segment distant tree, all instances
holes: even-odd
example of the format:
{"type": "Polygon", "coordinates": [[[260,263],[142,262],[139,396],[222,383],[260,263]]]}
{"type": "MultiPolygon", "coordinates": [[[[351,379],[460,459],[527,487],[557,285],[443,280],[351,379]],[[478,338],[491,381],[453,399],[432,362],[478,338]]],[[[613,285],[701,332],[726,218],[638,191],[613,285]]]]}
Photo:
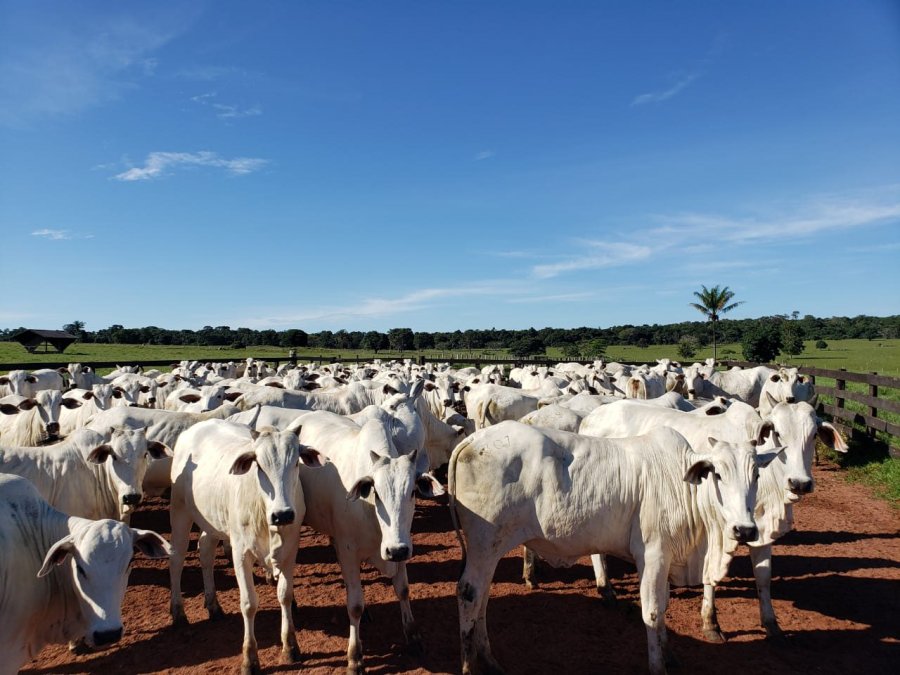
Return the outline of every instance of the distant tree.
{"type": "Polygon", "coordinates": [[[434,348],[435,342],[432,334],[427,332],[416,332],[414,335],[414,348],[417,350],[425,350],[434,348]]]}
{"type": "Polygon", "coordinates": [[[699,341],[694,337],[690,335],[683,335],[678,343],[678,353],[681,358],[686,359],[691,359],[696,355],[700,348],[699,341]]]}
{"type": "Polygon", "coordinates": [[[815,345],[816,349],[824,350],[828,348],[828,343],[824,340],[820,339],[815,342],[815,345]]]}
{"type": "Polygon", "coordinates": [[[771,363],[780,351],[782,346],[782,336],[780,326],[776,323],[770,321],[766,322],[760,321],[752,328],[746,332],[742,341],[742,350],[744,358],[748,361],[760,363],[771,363]]]}
{"type": "Polygon", "coordinates": [[[363,337],[361,343],[361,347],[372,351],[377,354],[380,349],[384,349],[388,347],[388,340],[386,335],[377,331],[367,331],[363,337]]]}
{"type": "Polygon", "coordinates": [[[283,347],[294,348],[308,346],[308,334],[300,329],[289,329],[284,331],[280,334],[279,345],[283,347]]]}
{"type": "Polygon", "coordinates": [[[722,315],[739,306],[743,301],[731,303],[734,293],[727,287],[721,288],[717,285],[707,290],[704,284],[701,291],[694,292],[694,296],[698,298],[699,303],[688,303],[699,311],[710,321],[712,326],[714,358],[717,358],[716,325],[722,315]]]}
{"type": "Polygon", "coordinates": [[[604,355],[607,348],[607,344],[605,340],[598,338],[587,340],[579,343],[579,348],[582,355],[587,358],[598,358],[604,355]]]}
{"type": "Polygon", "coordinates": [[[397,351],[412,350],[414,347],[414,336],[413,331],[409,328],[393,328],[388,330],[388,341],[391,349],[397,351]]]}
{"type": "Polygon", "coordinates": [[[564,358],[571,359],[578,359],[581,355],[581,350],[579,345],[571,344],[564,344],[561,349],[564,358]]]}
{"type": "Polygon", "coordinates": [[[537,337],[532,337],[527,335],[513,341],[509,348],[512,353],[517,356],[522,356],[541,355],[545,354],[545,347],[542,341],[537,337]]]}
{"type": "Polygon", "coordinates": [[[782,352],[792,356],[799,354],[804,350],[804,346],[802,328],[798,321],[793,320],[791,321],[785,321],[782,325],[782,352]]]}
{"type": "Polygon", "coordinates": [[[62,330],[70,334],[79,338],[79,339],[83,339],[85,334],[85,322],[76,320],[69,324],[65,324],[62,328],[62,330]]]}

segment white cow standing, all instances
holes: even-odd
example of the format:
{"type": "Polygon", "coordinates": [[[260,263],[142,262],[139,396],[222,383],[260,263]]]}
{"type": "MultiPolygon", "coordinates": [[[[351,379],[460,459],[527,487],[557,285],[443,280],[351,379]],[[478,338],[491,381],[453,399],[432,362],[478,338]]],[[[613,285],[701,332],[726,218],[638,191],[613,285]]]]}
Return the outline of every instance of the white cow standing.
{"type": "Polygon", "coordinates": [[[378,419],[369,419],[360,426],[352,420],[327,411],[316,411],[299,419],[301,442],[319,448],[331,461],[324,467],[314,472],[301,468],[300,476],[307,505],[305,524],[332,538],[346,588],[350,631],[348,647],[348,673],[361,673],[363,669],[363,652],[358,627],[364,610],[364,596],[360,576],[360,564],[366,560],[390,579],[400,604],[404,634],[412,650],[421,651],[421,637],[410,608],[406,562],[412,555],[411,529],[416,494],[429,498],[444,492],[440,485],[430,474],[416,475],[417,450],[409,455],[399,454],[394,444],[390,426],[378,419]]]}
{"type": "Polygon", "coordinates": [[[64,399],[61,392],[56,390],[43,390],[37,392],[34,398],[26,398],[15,395],[10,395],[0,399],[0,442],[8,445],[23,446],[36,446],[46,442],[59,440],[61,407],[74,408],[80,406],[80,402],[70,399],[64,399]]]}
{"type": "Polygon", "coordinates": [[[181,576],[192,524],[196,523],[201,531],[198,546],[204,585],[204,604],[211,619],[223,614],[216,597],[213,573],[215,549],[220,541],[230,542],[240,595],[244,629],[241,670],[242,675],[261,673],[254,626],[258,603],[252,572],[254,561],[269,569],[277,580],[277,592],[281,613],[282,660],[286,663],[296,662],[300,657],[291,609],[293,597],[293,571],[305,509],[304,493],[299,480],[298,465],[319,465],[319,454],[311,448],[300,446],[295,432],[253,431],[247,426],[221,420],[207,420],[192,427],[179,436],[172,465],[172,489],[170,507],[173,550],[170,563],[171,611],[174,625],[187,624],[181,593],[181,576]]]}
{"type": "Polygon", "coordinates": [[[664,673],[667,640],[664,617],[668,600],[668,584],[716,583],[725,573],[723,557],[740,543],[757,537],[753,516],[758,468],[772,461],[777,453],[758,454],[751,443],[731,444],[710,439],[711,452],[694,453],[685,439],[672,429],[660,428],[645,436],[621,439],[594,439],[561,431],[541,429],[514,422],[505,422],[477,432],[459,445],[452,455],[449,473],[451,509],[466,540],[462,542],[465,567],[457,586],[463,673],[503,671],[492,655],[485,625],[490,586],[498,561],[511,549],[524,543],[553,565],[570,565],[583,555],[607,552],[634,562],[639,573],[641,609],[647,632],[650,673],[664,673]]]}
{"type": "Polygon", "coordinates": [[[18,476],[0,475],[0,540],[4,543],[0,561],[0,675],[13,675],[30,659],[36,657],[45,644],[82,641],[90,647],[104,647],[119,641],[123,632],[121,613],[134,548],[151,558],[166,558],[170,551],[168,543],[155,532],[135,529],[115,520],[91,520],[68,516],[51,507],[28,480],[18,476]]]}
{"type": "Polygon", "coordinates": [[[0,472],[19,475],[31,481],[42,496],[55,508],[69,515],[93,519],[108,518],[128,521],[131,513],[142,500],[142,483],[150,461],[172,456],[169,448],[159,443],[147,441],[145,430],[117,427],[103,434],[89,429],[78,429],[62,442],[38,448],[0,446],[0,472]]]}

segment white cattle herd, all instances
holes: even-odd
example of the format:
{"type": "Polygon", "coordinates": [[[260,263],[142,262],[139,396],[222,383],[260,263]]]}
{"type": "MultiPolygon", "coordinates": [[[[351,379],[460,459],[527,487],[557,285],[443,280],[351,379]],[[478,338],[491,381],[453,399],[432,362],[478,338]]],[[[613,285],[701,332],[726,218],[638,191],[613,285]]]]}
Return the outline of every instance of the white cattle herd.
{"type": "Polygon", "coordinates": [[[283,662],[294,663],[301,657],[293,619],[295,561],[302,525],[331,537],[344,581],[349,625],[347,672],[364,671],[360,623],[365,605],[359,565],[368,562],[393,582],[407,644],[415,653],[423,649],[422,634],[411,612],[407,563],[414,555],[412,533],[416,496],[432,500],[446,491],[434,472],[446,468],[450,512],[462,550],[463,571],[457,585],[462,673],[503,671],[491,652],[486,620],[491,581],[499,560],[515,547],[524,547],[526,584],[533,586],[535,557],[562,566],[591,555],[598,591],[609,600],[616,596],[605,572],[607,554],[636,564],[651,673],[664,673],[669,655],[664,618],[670,585],[703,585],[702,632],[709,641],[724,641],[716,616],[714,593],[739,545],[748,545],[759,594],[761,624],[770,637],[780,632],[771,602],[772,543],[793,527],[793,506],[812,489],[816,439],[843,453],[848,448],[833,427],[816,416],[814,385],[793,367],[716,370],[713,361],[685,367],[665,359],[650,367],[608,363],[561,363],[553,367],[454,369],[447,364],[375,361],[358,365],[284,365],[276,370],[250,358],[243,363],[182,362],[166,374],[123,367],[104,377],[78,363],[60,370],[14,371],[0,378],[0,655],[0,675],[17,672],[48,643],[68,643],[72,649],[109,647],[123,635],[121,612],[133,552],[169,558],[172,623],[187,623],[180,588],[191,527],[197,524],[206,611],[211,619],[221,616],[212,572],[216,546],[225,543],[233,558],[244,628],[240,672],[261,673],[254,625],[258,604],[253,575],[255,565],[277,585],[283,662]],[[169,492],[171,540],[128,526],[144,495],[169,492]]]}

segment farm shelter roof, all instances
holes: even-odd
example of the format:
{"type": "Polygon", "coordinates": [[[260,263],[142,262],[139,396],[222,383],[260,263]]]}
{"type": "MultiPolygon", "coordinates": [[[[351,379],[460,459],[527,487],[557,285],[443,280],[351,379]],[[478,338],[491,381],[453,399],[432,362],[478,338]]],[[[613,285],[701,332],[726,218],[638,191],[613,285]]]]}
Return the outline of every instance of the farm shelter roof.
{"type": "Polygon", "coordinates": [[[41,345],[46,343],[54,347],[58,352],[62,353],[70,345],[79,339],[75,336],[65,331],[32,329],[27,329],[13,336],[13,339],[23,345],[27,351],[33,352],[41,345]]]}

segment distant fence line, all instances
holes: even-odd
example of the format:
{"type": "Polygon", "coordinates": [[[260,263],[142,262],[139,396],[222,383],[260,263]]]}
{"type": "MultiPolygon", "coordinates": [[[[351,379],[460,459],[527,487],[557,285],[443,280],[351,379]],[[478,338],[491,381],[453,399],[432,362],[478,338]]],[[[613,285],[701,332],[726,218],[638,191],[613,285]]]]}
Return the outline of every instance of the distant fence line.
{"type": "MultiPolygon", "coordinates": [[[[819,400],[818,411],[827,415],[848,434],[859,437],[861,427],[871,440],[878,431],[890,437],[887,447],[892,457],[900,458],[900,425],[884,418],[881,412],[900,416],[900,401],[884,397],[882,389],[894,389],[900,399],[900,378],[870,373],[849,372],[845,369],[827,369],[798,365],[799,372],[810,376],[819,395],[833,397],[834,403],[829,405],[819,400]],[[862,384],[868,389],[864,392],[847,390],[847,382],[862,384]],[[823,386],[815,381],[817,377],[835,379],[835,387],[823,386]],[[863,407],[863,411],[847,408],[847,401],[863,407]]],[[[369,362],[374,359],[397,360],[408,358],[422,365],[431,362],[450,363],[454,365],[470,364],[480,368],[484,364],[551,366],[559,363],[561,359],[537,358],[499,358],[461,353],[452,353],[448,355],[432,356],[375,355],[366,357],[322,356],[301,355],[295,359],[299,362],[334,363],[352,363],[369,362]]],[[[0,372],[18,369],[65,368],[69,362],[27,363],[0,364],[0,372]]],[[[778,368],[777,364],[761,364],[751,362],[730,360],[719,362],[724,367],[752,367],[763,365],[778,368]]],[[[82,362],[94,368],[114,368],[121,365],[137,365],[122,361],[82,362]]],[[[170,359],[140,361],[141,366],[174,366],[179,362],[170,359]]],[[[277,365],[290,361],[289,357],[252,357],[252,359],[277,365]]],[[[194,361],[222,361],[221,356],[199,359],[188,359],[194,361]]],[[[588,364],[594,361],[574,359],[564,361],[588,364]]],[[[636,366],[637,362],[621,362],[636,366]]],[[[245,360],[233,358],[229,361],[245,360]]]]}

